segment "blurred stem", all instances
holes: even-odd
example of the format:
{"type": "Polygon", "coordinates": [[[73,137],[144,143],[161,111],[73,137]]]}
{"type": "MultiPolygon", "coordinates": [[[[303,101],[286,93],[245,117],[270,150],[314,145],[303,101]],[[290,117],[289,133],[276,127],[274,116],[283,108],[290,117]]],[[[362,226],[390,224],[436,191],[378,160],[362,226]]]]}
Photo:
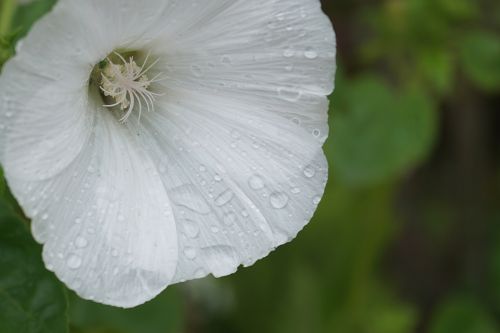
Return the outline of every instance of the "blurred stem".
{"type": "Polygon", "coordinates": [[[15,0],[1,0],[0,5],[0,37],[8,35],[9,34],[12,23],[13,17],[15,12],[16,4],[15,0]]]}

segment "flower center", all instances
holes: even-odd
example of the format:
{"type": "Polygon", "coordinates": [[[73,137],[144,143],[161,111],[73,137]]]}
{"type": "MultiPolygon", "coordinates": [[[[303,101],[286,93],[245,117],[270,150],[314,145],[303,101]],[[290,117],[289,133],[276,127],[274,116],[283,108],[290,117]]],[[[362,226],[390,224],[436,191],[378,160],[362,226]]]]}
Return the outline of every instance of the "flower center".
{"type": "Polygon", "coordinates": [[[110,55],[99,64],[100,71],[99,88],[104,96],[109,103],[103,106],[107,108],[119,108],[122,114],[119,122],[126,122],[136,107],[138,110],[140,119],[144,106],[149,112],[154,111],[156,97],[163,95],[151,91],[150,88],[152,84],[161,80],[161,72],[150,79],[148,73],[152,67],[158,63],[159,59],[148,65],[149,53],[140,67],[131,55],[127,60],[120,54],[116,52],[113,54],[118,61],[114,62],[110,55]]]}

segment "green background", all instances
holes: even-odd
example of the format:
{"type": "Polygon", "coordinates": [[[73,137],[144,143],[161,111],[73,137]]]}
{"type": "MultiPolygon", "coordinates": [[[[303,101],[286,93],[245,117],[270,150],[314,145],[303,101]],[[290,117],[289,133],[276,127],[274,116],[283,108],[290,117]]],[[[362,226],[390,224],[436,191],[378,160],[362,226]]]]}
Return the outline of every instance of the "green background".
{"type": "MultiPolygon", "coordinates": [[[[0,274],[0,333],[195,333],[199,332],[320,333],[500,333],[500,0],[325,0],[322,6],[334,23],[338,39],[338,74],[330,112],[331,135],[325,146],[330,165],[330,178],[324,198],[313,220],[297,238],[249,268],[241,269],[237,274],[216,280],[211,278],[169,287],[164,293],[151,302],[132,310],[117,309],[82,300],[66,289],[44,268],[40,258],[40,247],[35,244],[19,211],[0,177],[0,274]]],[[[0,0],[0,65],[13,54],[15,42],[27,32],[34,21],[49,10],[55,0],[40,0],[8,9],[10,0],[0,0]]]]}

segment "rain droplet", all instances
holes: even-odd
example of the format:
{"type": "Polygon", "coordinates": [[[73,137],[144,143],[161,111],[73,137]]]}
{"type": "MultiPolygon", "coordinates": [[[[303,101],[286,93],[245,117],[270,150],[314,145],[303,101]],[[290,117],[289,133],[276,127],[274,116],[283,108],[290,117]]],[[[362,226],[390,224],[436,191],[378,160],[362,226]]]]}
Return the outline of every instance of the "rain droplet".
{"type": "Polygon", "coordinates": [[[192,185],[184,185],[175,188],[171,190],[171,198],[173,202],[180,206],[190,209],[190,210],[200,214],[208,214],[211,210],[206,201],[199,192],[197,188],[192,185]]]}
{"type": "Polygon", "coordinates": [[[215,204],[218,206],[222,206],[226,204],[232,200],[234,196],[234,193],[230,190],[228,189],[219,195],[215,200],[215,204]]]}
{"type": "Polygon", "coordinates": [[[82,260],[79,256],[72,254],[74,255],[70,255],[66,263],[69,268],[72,269],[77,269],[81,266],[82,262],[82,260]]]}
{"type": "Polygon", "coordinates": [[[304,55],[307,59],[311,59],[312,60],[317,58],[318,57],[318,53],[313,49],[311,48],[307,48],[305,52],[304,51],[304,55]]]}
{"type": "Polygon", "coordinates": [[[287,101],[294,102],[298,101],[301,98],[302,94],[300,91],[296,90],[289,89],[285,88],[278,88],[278,93],[280,97],[281,98],[287,101]]]}
{"type": "Polygon", "coordinates": [[[293,57],[295,55],[295,51],[289,48],[288,48],[283,51],[283,56],[287,58],[293,57]]]}
{"type": "Polygon", "coordinates": [[[232,60],[230,56],[226,55],[225,55],[221,58],[221,62],[226,65],[228,65],[232,64],[232,60]]]}
{"type": "Polygon", "coordinates": [[[184,250],[184,254],[187,258],[191,260],[195,259],[197,254],[195,249],[191,247],[186,247],[184,250]]]}
{"type": "Polygon", "coordinates": [[[254,190],[259,190],[263,188],[264,188],[265,184],[262,178],[258,175],[253,175],[249,180],[249,186],[254,190]]]}
{"type": "Polygon", "coordinates": [[[313,166],[309,165],[305,167],[303,171],[305,177],[308,178],[313,178],[315,176],[316,172],[316,171],[313,166]]]}
{"type": "Polygon", "coordinates": [[[75,243],[76,247],[81,248],[85,248],[88,244],[88,242],[84,237],[78,236],[75,241],[75,243]]]}
{"type": "Polygon", "coordinates": [[[290,190],[292,194],[297,194],[301,193],[301,191],[299,187],[292,187],[294,188],[290,188],[292,189],[290,190]]]}
{"type": "Polygon", "coordinates": [[[289,201],[289,199],[288,195],[282,192],[275,192],[270,195],[270,202],[273,208],[278,209],[282,209],[286,207],[289,201]]]}
{"type": "Polygon", "coordinates": [[[198,237],[199,233],[200,233],[200,229],[196,221],[188,220],[187,219],[183,221],[184,230],[187,237],[188,236],[190,238],[194,238],[198,237]]]}

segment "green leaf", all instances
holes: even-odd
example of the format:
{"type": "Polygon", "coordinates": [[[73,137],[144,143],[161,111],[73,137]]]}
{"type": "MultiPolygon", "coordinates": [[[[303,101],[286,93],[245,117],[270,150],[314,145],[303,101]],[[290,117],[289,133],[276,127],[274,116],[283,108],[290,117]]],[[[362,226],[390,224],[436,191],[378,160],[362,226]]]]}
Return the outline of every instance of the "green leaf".
{"type": "Polygon", "coordinates": [[[431,326],[430,333],[495,333],[499,331],[493,319],[481,305],[473,300],[465,297],[459,297],[461,298],[452,299],[439,307],[431,326]]]}
{"type": "Polygon", "coordinates": [[[17,9],[13,24],[13,28],[17,31],[16,36],[16,40],[17,40],[25,36],[31,28],[34,23],[45,14],[50,11],[57,1],[58,0],[36,0],[24,5],[20,5],[17,9]]]}
{"type": "Polygon", "coordinates": [[[396,179],[422,162],[427,156],[433,145],[436,133],[437,117],[433,104],[425,94],[418,90],[407,90],[394,93],[383,80],[373,77],[365,77],[356,80],[340,81],[332,103],[334,112],[331,138],[329,142],[332,159],[332,167],[335,179],[345,184],[363,186],[390,181],[396,179]]]}
{"type": "Polygon", "coordinates": [[[447,50],[441,49],[422,49],[417,60],[418,73],[424,76],[425,81],[424,82],[439,93],[449,93],[452,88],[454,69],[454,63],[452,55],[447,50]]]}
{"type": "Polygon", "coordinates": [[[163,293],[148,303],[132,309],[123,309],[104,305],[84,300],[72,293],[70,295],[70,322],[72,327],[75,328],[75,332],[91,333],[104,332],[108,333],[112,332],[127,333],[162,332],[181,332],[182,320],[182,303],[177,288],[173,286],[163,293]]]}
{"type": "Polygon", "coordinates": [[[41,259],[41,247],[34,242],[27,229],[19,218],[1,202],[0,204],[0,332],[39,333],[67,333],[66,307],[66,298],[62,287],[53,274],[46,270],[41,259]]]}
{"type": "Polygon", "coordinates": [[[500,35],[485,31],[473,31],[466,34],[461,44],[461,49],[460,56],[462,65],[465,73],[479,88],[491,91],[496,91],[500,90],[500,35]]]}

